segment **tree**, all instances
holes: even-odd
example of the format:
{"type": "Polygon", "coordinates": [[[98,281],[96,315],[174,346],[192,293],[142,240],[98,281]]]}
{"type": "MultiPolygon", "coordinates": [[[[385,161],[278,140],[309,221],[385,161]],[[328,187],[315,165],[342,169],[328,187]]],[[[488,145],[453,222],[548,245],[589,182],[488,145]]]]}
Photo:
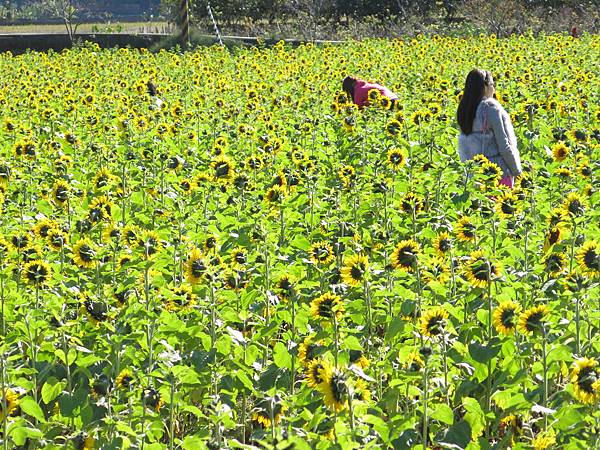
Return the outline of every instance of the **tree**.
{"type": "Polygon", "coordinates": [[[78,21],[78,8],[73,0],[46,0],[45,5],[48,11],[53,15],[63,20],[71,43],[73,42],[75,34],[80,23],[78,21]]]}

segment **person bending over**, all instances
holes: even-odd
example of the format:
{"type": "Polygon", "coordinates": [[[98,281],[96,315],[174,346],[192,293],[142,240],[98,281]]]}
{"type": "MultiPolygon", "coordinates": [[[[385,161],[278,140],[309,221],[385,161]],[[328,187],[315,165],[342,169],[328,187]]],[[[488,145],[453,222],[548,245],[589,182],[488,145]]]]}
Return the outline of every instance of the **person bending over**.
{"type": "Polygon", "coordinates": [[[378,84],[365,81],[352,76],[346,76],[342,83],[342,88],[353,102],[361,109],[366,106],[369,106],[368,92],[374,89],[379,91],[381,95],[390,99],[391,103],[390,109],[393,109],[395,102],[398,98],[396,94],[386,87],[378,84]]]}

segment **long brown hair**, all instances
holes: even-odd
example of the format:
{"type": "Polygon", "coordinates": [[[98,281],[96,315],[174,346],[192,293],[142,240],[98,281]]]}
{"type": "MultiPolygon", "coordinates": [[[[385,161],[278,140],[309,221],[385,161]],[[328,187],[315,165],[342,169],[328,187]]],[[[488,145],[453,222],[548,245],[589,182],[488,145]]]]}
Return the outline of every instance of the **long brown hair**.
{"type": "Polygon", "coordinates": [[[485,89],[491,82],[492,78],[490,73],[481,69],[474,69],[469,72],[466,79],[464,91],[457,110],[457,120],[462,132],[467,135],[471,133],[474,120],[477,108],[483,97],[485,89]]]}
{"type": "Polygon", "coordinates": [[[345,91],[349,98],[348,101],[353,101],[354,97],[354,88],[357,80],[355,77],[351,76],[346,76],[348,77],[345,77],[342,83],[342,87],[343,91],[345,91]]]}

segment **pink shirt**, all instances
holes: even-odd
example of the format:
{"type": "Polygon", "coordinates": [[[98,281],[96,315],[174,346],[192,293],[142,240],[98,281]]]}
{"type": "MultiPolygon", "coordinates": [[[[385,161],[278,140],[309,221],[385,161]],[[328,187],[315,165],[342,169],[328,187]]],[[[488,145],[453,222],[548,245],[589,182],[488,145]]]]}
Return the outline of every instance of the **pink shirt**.
{"type": "Polygon", "coordinates": [[[363,108],[364,106],[368,106],[368,92],[373,89],[378,89],[381,95],[390,99],[398,99],[397,95],[387,88],[381,85],[367,82],[363,80],[357,80],[354,87],[354,103],[358,105],[359,108],[363,108]]]}

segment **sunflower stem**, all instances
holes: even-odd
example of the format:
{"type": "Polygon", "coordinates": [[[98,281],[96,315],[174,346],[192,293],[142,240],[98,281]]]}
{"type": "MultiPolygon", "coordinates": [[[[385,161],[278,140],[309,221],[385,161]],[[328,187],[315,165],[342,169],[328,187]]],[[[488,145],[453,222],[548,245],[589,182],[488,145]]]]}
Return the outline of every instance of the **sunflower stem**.
{"type": "Polygon", "coordinates": [[[422,441],[423,449],[425,450],[427,449],[428,433],[428,418],[427,414],[428,394],[428,370],[427,361],[425,361],[423,373],[423,406],[422,429],[422,441]]]}

